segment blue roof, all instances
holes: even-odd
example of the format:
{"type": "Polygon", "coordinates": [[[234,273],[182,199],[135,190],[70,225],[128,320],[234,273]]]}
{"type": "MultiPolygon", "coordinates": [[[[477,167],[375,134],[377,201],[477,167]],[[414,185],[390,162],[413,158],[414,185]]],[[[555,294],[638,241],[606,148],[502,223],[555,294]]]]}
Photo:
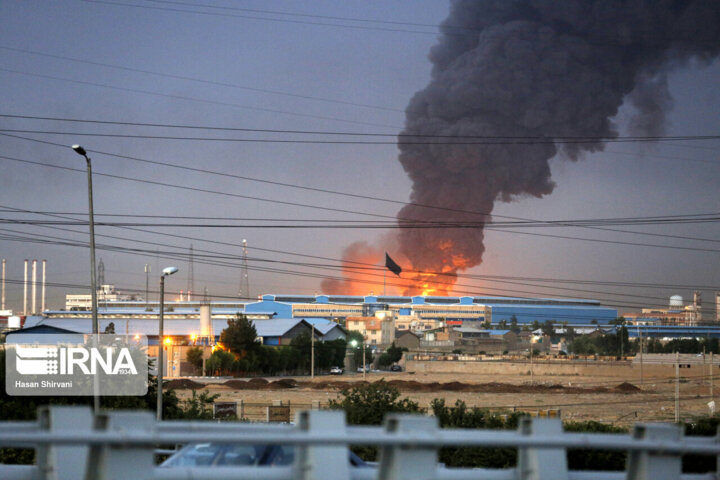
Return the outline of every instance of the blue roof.
{"type": "Polygon", "coordinates": [[[492,335],[504,335],[511,331],[512,330],[489,330],[491,336],[492,335]]]}
{"type": "Polygon", "coordinates": [[[333,329],[338,328],[345,333],[347,333],[347,329],[341,325],[336,322],[331,321],[323,318],[304,318],[302,319],[314,326],[315,329],[319,331],[323,335],[325,335],[333,329]]]}

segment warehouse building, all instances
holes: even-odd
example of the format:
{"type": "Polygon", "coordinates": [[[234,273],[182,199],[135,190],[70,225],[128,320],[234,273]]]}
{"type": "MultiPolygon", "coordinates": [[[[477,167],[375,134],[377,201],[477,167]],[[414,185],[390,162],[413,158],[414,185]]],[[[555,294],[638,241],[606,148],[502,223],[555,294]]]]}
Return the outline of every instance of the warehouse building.
{"type": "Polygon", "coordinates": [[[475,322],[479,324],[488,321],[494,325],[503,320],[509,323],[514,319],[521,325],[536,322],[543,323],[548,320],[558,324],[567,323],[571,325],[608,324],[619,316],[616,309],[602,306],[597,300],[493,297],[384,296],[280,295],[268,294],[261,297],[260,301],[247,304],[244,312],[249,315],[275,313],[276,318],[323,318],[344,323],[348,317],[375,317],[377,312],[389,312],[395,320],[397,329],[419,331],[437,328],[440,322],[450,325],[467,325],[475,322]]]}

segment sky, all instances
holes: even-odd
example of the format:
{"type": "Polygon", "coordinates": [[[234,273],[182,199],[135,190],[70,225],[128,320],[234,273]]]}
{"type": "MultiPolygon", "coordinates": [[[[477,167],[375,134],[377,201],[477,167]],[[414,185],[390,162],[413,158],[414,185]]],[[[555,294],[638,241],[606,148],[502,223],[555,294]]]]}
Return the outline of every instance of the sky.
{"type": "MultiPolygon", "coordinates": [[[[193,290],[221,301],[270,293],[321,294],[326,277],[336,277],[346,247],[363,241],[402,260],[407,256],[393,249],[394,219],[414,187],[400,162],[396,135],[406,127],[405,110],[413,96],[431,82],[433,65],[428,54],[440,38],[439,24],[448,17],[450,6],[445,0],[310,2],[278,1],[9,1],[0,2],[0,219],[0,256],[7,260],[6,308],[22,311],[23,259],[47,259],[48,308],[63,308],[65,293],[85,293],[89,284],[88,225],[50,224],[46,221],[87,221],[88,201],[85,161],[68,146],[81,143],[92,159],[95,221],[144,223],[149,225],[96,226],[97,259],[103,261],[105,281],[124,291],[145,292],[145,264],[151,267],[150,290],[157,291],[159,271],[172,264],[181,270],[166,282],[172,297],[189,286],[188,250],[193,246],[193,290]],[[242,292],[243,239],[247,241],[248,292],[242,292]],[[168,128],[148,124],[221,128],[226,130],[168,128]],[[328,228],[334,222],[354,228],[328,228]],[[367,221],[375,228],[357,228],[367,221]]],[[[715,293],[719,288],[720,225],[711,219],[701,223],[605,226],[623,232],[554,225],[484,231],[483,262],[461,272],[452,294],[593,298],[624,311],[666,304],[671,294],[691,298],[694,290],[702,291],[705,314],[713,316],[715,293]]],[[[555,190],[541,196],[520,194],[494,204],[495,221],[519,218],[546,221],[699,215],[717,217],[720,210],[720,139],[696,139],[720,134],[720,60],[690,57],[666,70],[669,95],[664,135],[694,137],[654,142],[608,143],[603,149],[569,161],[560,154],[549,160],[555,190]]],[[[633,135],[634,108],[627,100],[612,118],[620,136],[633,135]]],[[[366,294],[383,292],[382,255],[371,283],[359,286],[366,294]]],[[[386,293],[403,293],[389,274],[386,293]]]]}

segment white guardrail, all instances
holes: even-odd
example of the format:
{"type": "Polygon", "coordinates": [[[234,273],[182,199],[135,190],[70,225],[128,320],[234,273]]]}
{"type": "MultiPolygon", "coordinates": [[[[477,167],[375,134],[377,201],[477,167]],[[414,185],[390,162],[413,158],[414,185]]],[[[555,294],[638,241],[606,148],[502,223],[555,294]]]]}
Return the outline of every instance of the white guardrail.
{"type": "Polygon", "coordinates": [[[681,474],[681,458],[683,454],[713,455],[720,460],[720,437],[684,437],[680,426],[669,424],[637,424],[631,434],[585,434],[563,432],[560,419],[524,418],[516,431],[456,429],[439,429],[436,418],[419,415],[388,415],[383,427],[347,426],[342,411],[307,411],[298,413],[295,424],[252,424],[236,422],[184,421],[156,422],[151,412],[111,411],[94,416],[88,407],[53,406],[40,409],[37,422],[0,422],[0,447],[30,447],[36,449],[36,465],[0,465],[0,480],[190,479],[210,479],[399,480],[471,480],[615,480],[716,479],[716,474],[681,474]],[[287,466],[223,467],[158,467],[155,463],[155,449],[162,446],[197,442],[297,445],[294,464],[287,466]],[[512,447],[518,450],[517,467],[509,469],[481,469],[447,468],[437,463],[438,449],[443,446],[490,447],[512,447]],[[566,452],[568,448],[598,449],[628,452],[626,472],[568,471],[566,452]],[[381,458],[375,468],[354,468],[349,465],[347,448],[349,444],[378,446],[381,458]]]}

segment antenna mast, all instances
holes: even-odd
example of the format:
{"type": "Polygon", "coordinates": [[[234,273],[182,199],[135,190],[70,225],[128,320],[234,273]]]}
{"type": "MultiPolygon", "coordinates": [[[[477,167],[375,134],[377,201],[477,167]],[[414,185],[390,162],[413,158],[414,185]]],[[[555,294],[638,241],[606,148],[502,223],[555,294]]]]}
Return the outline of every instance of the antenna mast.
{"type": "Polygon", "coordinates": [[[243,247],[242,264],[241,270],[239,291],[238,295],[240,299],[250,299],[249,282],[248,270],[247,245],[247,240],[243,239],[242,243],[243,247]]]}
{"type": "Polygon", "coordinates": [[[194,290],[194,260],[193,247],[191,243],[189,253],[188,283],[187,288],[187,301],[191,301],[191,295],[194,290]]]}

